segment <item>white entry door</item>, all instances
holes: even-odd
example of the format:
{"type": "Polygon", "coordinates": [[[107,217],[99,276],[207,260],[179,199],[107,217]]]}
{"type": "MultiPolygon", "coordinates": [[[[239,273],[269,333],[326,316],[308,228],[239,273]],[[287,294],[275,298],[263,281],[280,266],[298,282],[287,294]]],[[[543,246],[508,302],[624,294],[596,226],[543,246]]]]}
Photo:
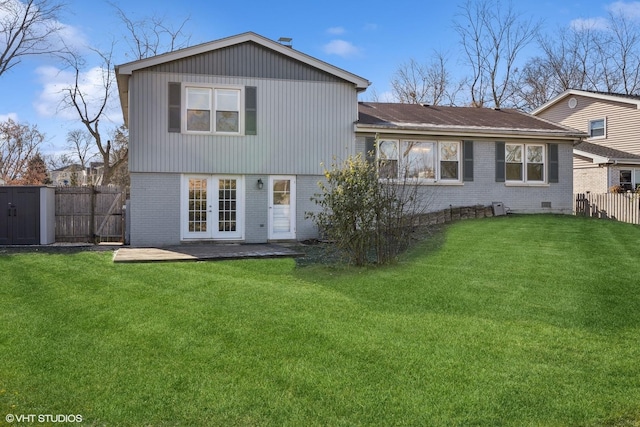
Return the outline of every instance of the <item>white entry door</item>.
{"type": "Polygon", "coordinates": [[[295,239],[296,235],[296,213],[295,208],[296,204],[295,197],[296,192],[295,187],[296,182],[295,177],[289,176],[271,176],[269,179],[269,230],[268,237],[273,240],[282,239],[295,239]]]}
{"type": "Polygon", "coordinates": [[[186,239],[218,239],[223,240],[228,239],[236,240],[244,238],[244,185],[242,177],[234,176],[219,176],[194,175],[183,177],[182,237],[186,239]]]}

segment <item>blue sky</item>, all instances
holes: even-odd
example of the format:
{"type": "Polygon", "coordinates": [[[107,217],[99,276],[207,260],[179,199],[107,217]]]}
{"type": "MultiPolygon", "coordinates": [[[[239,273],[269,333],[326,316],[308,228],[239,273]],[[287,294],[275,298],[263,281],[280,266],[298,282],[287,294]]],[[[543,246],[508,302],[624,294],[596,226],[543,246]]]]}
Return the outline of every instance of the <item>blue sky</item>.
{"type": "MultiPolygon", "coordinates": [[[[225,1],[113,0],[134,21],[151,15],[164,16],[166,22],[176,24],[189,17],[185,29],[191,36],[191,45],[250,31],[274,40],[280,37],[292,37],[295,49],[368,79],[373,84],[362,99],[368,99],[374,91],[380,99],[385,99],[393,75],[400,65],[412,58],[425,63],[435,50],[446,52],[452,69],[460,66],[458,39],[452,24],[464,0],[426,1],[351,1],[265,0],[225,1]]],[[[22,123],[35,124],[48,138],[43,150],[47,153],[59,151],[64,147],[67,131],[82,127],[73,112],[60,107],[61,89],[72,76],[52,59],[32,57],[0,77],[0,121],[10,117],[22,123]]],[[[116,39],[115,55],[117,64],[129,61],[124,55],[126,48],[121,38],[124,31],[109,2],[98,0],[67,0],[68,9],[60,18],[70,40],[77,46],[109,47],[112,40],[116,39]]],[[[547,34],[581,20],[589,20],[594,23],[603,18],[613,6],[640,17],[640,1],[564,0],[514,0],[513,5],[518,12],[541,21],[547,34]]],[[[114,103],[107,118],[100,125],[104,129],[122,124],[118,103],[114,103]]],[[[87,67],[85,77],[88,84],[97,77],[98,72],[87,67]]]]}

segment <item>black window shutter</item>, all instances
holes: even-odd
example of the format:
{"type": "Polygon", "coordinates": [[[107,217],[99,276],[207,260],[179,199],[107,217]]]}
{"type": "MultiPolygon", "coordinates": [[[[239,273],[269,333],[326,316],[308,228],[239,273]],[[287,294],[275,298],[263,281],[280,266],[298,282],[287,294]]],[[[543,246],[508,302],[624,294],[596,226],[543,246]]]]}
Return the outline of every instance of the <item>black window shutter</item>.
{"type": "Polygon", "coordinates": [[[495,182],[505,182],[505,142],[495,142],[495,182]]]}
{"type": "Polygon", "coordinates": [[[473,151],[473,141],[466,140],[468,141],[463,141],[462,153],[463,157],[463,181],[474,181],[474,174],[473,151]]]}
{"type": "Polygon", "coordinates": [[[245,135],[257,135],[257,87],[245,87],[245,135]]]}
{"type": "Polygon", "coordinates": [[[548,147],[549,165],[548,163],[549,176],[549,180],[548,178],[549,183],[559,183],[559,163],[558,144],[549,144],[548,147]]]}
{"type": "Polygon", "coordinates": [[[365,158],[368,162],[372,164],[375,162],[376,155],[375,148],[376,150],[375,143],[375,138],[373,137],[365,137],[365,158]]]}
{"type": "Polygon", "coordinates": [[[168,99],[168,132],[181,132],[181,84],[179,83],[170,82],[168,90],[169,94],[168,99]]]}

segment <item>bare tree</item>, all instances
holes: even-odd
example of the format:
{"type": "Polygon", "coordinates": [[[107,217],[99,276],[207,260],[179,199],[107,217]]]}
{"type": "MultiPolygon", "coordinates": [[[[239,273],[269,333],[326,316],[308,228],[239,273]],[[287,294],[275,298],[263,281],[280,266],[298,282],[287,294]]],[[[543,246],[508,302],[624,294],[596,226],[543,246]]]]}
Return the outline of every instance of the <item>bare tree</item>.
{"type": "Polygon", "coordinates": [[[112,174],[111,179],[113,183],[123,187],[128,187],[130,184],[130,178],[128,172],[128,146],[129,138],[128,129],[123,125],[114,130],[111,137],[112,142],[112,162],[119,165],[112,169],[112,174]]]}
{"type": "Polygon", "coordinates": [[[517,106],[526,110],[534,109],[566,90],[575,89],[628,94],[637,94],[640,90],[640,28],[639,23],[620,13],[610,12],[606,20],[606,25],[596,27],[589,23],[584,23],[556,31],[553,37],[539,38],[539,44],[541,55],[531,58],[524,66],[514,87],[514,92],[517,106]]]}
{"type": "Polygon", "coordinates": [[[640,89],[640,29],[637,23],[620,12],[610,12],[608,18],[608,27],[596,40],[603,72],[603,83],[606,91],[628,94],[636,94],[640,89]]]}
{"type": "Polygon", "coordinates": [[[445,55],[436,51],[430,62],[422,65],[412,58],[406,63],[400,65],[391,82],[393,95],[400,103],[414,103],[434,105],[455,105],[457,96],[463,85],[462,83],[454,84],[447,63],[445,55]]]}
{"type": "Polygon", "coordinates": [[[0,123],[0,177],[6,184],[20,183],[27,172],[30,160],[39,154],[39,148],[45,138],[43,134],[39,132],[35,125],[19,124],[9,118],[7,121],[0,123]]]}
{"type": "MultiPolygon", "coordinates": [[[[116,84],[114,66],[114,42],[108,51],[101,51],[97,49],[91,49],[101,60],[101,80],[98,90],[98,96],[91,97],[92,88],[88,88],[81,80],[86,61],[81,55],[70,52],[67,56],[69,67],[74,71],[75,77],[74,83],[64,90],[63,108],[70,108],[74,110],[87,131],[91,136],[103,163],[103,173],[102,184],[111,184],[114,172],[127,162],[128,152],[125,147],[118,147],[115,151],[110,139],[103,137],[102,130],[100,126],[101,120],[107,119],[107,109],[111,99],[115,94],[116,84]]],[[[127,29],[128,33],[126,37],[130,47],[129,56],[133,55],[135,60],[142,59],[148,55],[155,55],[164,49],[168,51],[185,45],[189,38],[184,36],[183,28],[187,20],[182,21],[176,30],[155,18],[131,21],[121,9],[116,7],[118,15],[127,29]]]]}
{"type": "Polygon", "coordinates": [[[73,162],[72,158],[70,157],[68,153],[50,153],[43,156],[46,165],[49,170],[55,170],[60,169],[69,165],[73,162]]]}
{"type": "Polygon", "coordinates": [[[54,37],[63,28],[57,19],[64,5],[56,0],[28,0],[24,1],[12,0],[0,0],[0,76],[21,62],[22,58],[28,55],[35,55],[56,53],[59,49],[54,37]]]}
{"type": "Polygon", "coordinates": [[[129,51],[125,55],[133,58],[133,60],[146,58],[166,52],[170,52],[188,46],[190,37],[183,32],[184,28],[190,18],[186,18],[175,27],[166,21],[166,17],[161,17],[154,15],[150,17],[137,20],[131,19],[121,8],[114,4],[110,3],[115,10],[118,17],[125,26],[127,31],[124,37],[129,47],[129,51]]]}
{"type": "Polygon", "coordinates": [[[95,148],[93,136],[88,131],[80,129],[76,129],[68,132],[67,137],[67,148],[71,153],[70,158],[77,158],[77,159],[84,170],[89,166],[89,162],[96,154],[92,152],[95,148]]]}
{"type": "Polygon", "coordinates": [[[113,93],[113,88],[115,84],[115,78],[112,61],[113,47],[107,54],[93,50],[102,60],[101,71],[101,83],[98,97],[89,97],[89,91],[81,81],[84,59],[76,55],[69,54],[69,63],[75,74],[74,84],[64,90],[64,97],[63,106],[74,109],[86,130],[93,139],[95,146],[98,150],[103,164],[103,184],[110,183],[112,169],[117,167],[123,160],[118,160],[114,163],[112,162],[111,141],[103,139],[100,127],[100,121],[105,115],[106,108],[113,93]]]}
{"type": "Polygon", "coordinates": [[[471,69],[471,77],[469,81],[471,98],[473,106],[485,106],[490,104],[499,109],[504,103],[508,103],[512,96],[513,82],[516,72],[517,59],[524,48],[534,40],[539,30],[539,24],[515,12],[510,1],[505,7],[500,0],[482,0],[475,2],[468,0],[461,8],[454,26],[460,37],[460,41],[467,63],[471,69]]]}

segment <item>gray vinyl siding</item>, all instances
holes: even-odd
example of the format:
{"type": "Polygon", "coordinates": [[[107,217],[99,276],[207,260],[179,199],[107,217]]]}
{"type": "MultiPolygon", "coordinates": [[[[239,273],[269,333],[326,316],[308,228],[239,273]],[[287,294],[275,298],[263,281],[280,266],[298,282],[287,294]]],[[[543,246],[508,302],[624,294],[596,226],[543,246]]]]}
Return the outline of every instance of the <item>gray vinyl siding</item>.
{"type": "MultiPolygon", "coordinates": [[[[495,181],[495,141],[476,141],[474,143],[474,181],[467,181],[455,184],[420,185],[419,192],[426,204],[427,211],[437,211],[453,207],[481,205],[488,206],[493,202],[502,202],[515,213],[572,213],[573,182],[572,161],[572,145],[567,143],[558,143],[559,167],[559,182],[538,186],[514,185],[495,181]],[[551,202],[551,208],[542,208],[542,202],[551,202]]],[[[358,148],[363,146],[363,137],[358,137],[358,148]]],[[[546,141],[555,143],[559,141],[546,141]]]]}
{"type": "Polygon", "coordinates": [[[246,42],[231,46],[150,67],[146,70],[167,73],[219,75],[218,76],[253,77],[302,81],[341,82],[339,78],[331,74],[279,53],[253,42],[246,42]]]}
{"type": "Polygon", "coordinates": [[[606,138],[595,138],[586,140],[600,145],[634,154],[640,155],[640,116],[640,111],[633,105],[620,102],[607,101],[583,96],[571,96],[577,99],[577,105],[574,109],[568,108],[568,99],[563,100],[538,114],[539,117],[565,125],[589,133],[589,121],[599,119],[606,119],[606,138]]]}
{"type": "Polygon", "coordinates": [[[225,77],[191,74],[187,75],[155,72],[136,72],[130,81],[130,172],[246,174],[267,174],[322,175],[321,163],[329,163],[334,156],[345,157],[354,152],[353,124],[357,119],[357,95],[352,84],[341,82],[298,81],[256,78],[225,77]],[[257,87],[257,135],[233,136],[199,135],[168,132],[168,82],[215,84],[257,87]]]}

